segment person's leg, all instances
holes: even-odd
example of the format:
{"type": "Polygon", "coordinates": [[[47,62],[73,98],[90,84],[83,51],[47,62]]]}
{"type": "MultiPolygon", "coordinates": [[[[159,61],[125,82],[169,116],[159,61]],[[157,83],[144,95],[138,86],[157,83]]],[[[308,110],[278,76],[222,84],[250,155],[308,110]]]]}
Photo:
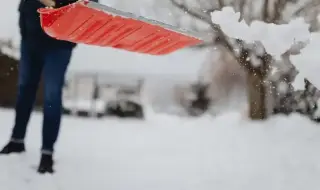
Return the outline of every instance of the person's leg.
{"type": "Polygon", "coordinates": [[[53,173],[53,160],[52,156],[54,149],[54,145],[58,137],[62,112],[62,91],[64,83],[65,78],[65,74],[71,57],[72,52],[72,48],[66,49],[61,49],[51,50],[47,51],[45,55],[44,73],[44,111],[43,109],[44,114],[42,134],[42,154],[38,170],[39,173],[53,173]]]}
{"type": "Polygon", "coordinates": [[[23,140],[25,137],[27,125],[32,111],[36,96],[36,94],[41,77],[42,70],[43,66],[43,61],[41,56],[41,52],[34,49],[29,48],[27,44],[22,43],[21,50],[21,59],[19,65],[18,93],[17,94],[16,111],[15,124],[13,130],[12,139],[19,140],[23,140]]]}
{"type": "Polygon", "coordinates": [[[41,52],[34,48],[29,47],[29,45],[22,40],[20,49],[21,56],[20,58],[19,67],[18,86],[17,97],[15,111],[16,112],[15,119],[15,123],[12,132],[10,143],[6,146],[4,148],[0,153],[5,153],[20,152],[24,151],[24,139],[26,134],[26,130],[33,107],[39,82],[40,81],[43,63],[41,56],[41,52]]]}
{"type": "Polygon", "coordinates": [[[45,54],[44,77],[44,115],[42,137],[42,153],[47,154],[52,154],[54,150],[54,145],[58,137],[62,112],[62,91],[64,83],[66,71],[72,54],[72,48],[67,48],[63,49],[51,50],[45,54]]]}

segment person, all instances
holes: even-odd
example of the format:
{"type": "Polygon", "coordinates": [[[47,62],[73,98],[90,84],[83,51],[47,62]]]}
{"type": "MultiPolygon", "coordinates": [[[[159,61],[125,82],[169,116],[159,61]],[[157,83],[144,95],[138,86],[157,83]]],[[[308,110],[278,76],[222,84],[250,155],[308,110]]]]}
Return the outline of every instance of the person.
{"type": "Polygon", "coordinates": [[[72,52],[76,44],[66,41],[58,40],[50,37],[41,29],[39,14],[36,9],[43,7],[60,7],[76,1],[77,0],[21,0],[19,7],[19,24],[21,37],[19,70],[18,89],[15,111],[15,121],[10,140],[0,152],[2,154],[20,153],[25,152],[25,148],[24,141],[29,120],[34,104],[39,82],[43,77],[44,85],[43,125],[42,134],[42,143],[40,163],[37,171],[40,173],[54,173],[53,167],[54,163],[53,158],[54,146],[58,137],[62,112],[62,91],[64,83],[66,71],[72,55],[72,52]]]}

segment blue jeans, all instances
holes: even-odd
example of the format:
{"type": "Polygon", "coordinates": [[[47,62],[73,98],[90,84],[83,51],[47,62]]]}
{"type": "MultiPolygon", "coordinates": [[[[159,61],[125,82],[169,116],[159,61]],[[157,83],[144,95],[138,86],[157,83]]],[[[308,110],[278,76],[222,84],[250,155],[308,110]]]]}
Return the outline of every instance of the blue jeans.
{"type": "Polygon", "coordinates": [[[59,133],[62,110],[62,91],[65,78],[65,74],[72,54],[72,48],[56,49],[52,49],[36,47],[30,43],[27,43],[22,40],[21,45],[21,56],[19,66],[18,95],[17,93],[16,111],[15,122],[11,138],[14,140],[23,141],[25,137],[28,123],[34,104],[39,83],[42,75],[44,82],[44,98],[42,136],[42,151],[52,153],[54,150],[54,145],[57,139],[59,133]]]}

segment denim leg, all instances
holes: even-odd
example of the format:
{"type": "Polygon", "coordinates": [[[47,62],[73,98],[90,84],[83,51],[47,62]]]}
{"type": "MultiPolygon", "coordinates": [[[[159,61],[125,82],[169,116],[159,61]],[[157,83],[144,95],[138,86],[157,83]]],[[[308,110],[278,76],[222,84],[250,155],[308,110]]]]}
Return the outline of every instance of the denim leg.
{"type": "Polygon", "coordinates": [[[11,139],[18,141],[23,141],[25,137],[28,123],[33,107],[39,82],[41,78],[41,74],[43,66],[43,61],[41,55],[41,48],[40,50],[33,48],[29,47],[28,43],[21,41],[20,51],[21,55],[19,64],[18,87],[17,97],[15,111],[16,112],[15,119],[15,123],[13,129],[11,139]]]}
{"type": "Polygon", "coordinates": [[[58,137],[60,126],[62,110],[62,92],[65,76],[72,52],[71,48],[67,48],[63,49],[49,50],[45,55],[44,76],[44,116],[42,134],[42,152],[50,154],[54,151],[54,145],[58,137]]]}

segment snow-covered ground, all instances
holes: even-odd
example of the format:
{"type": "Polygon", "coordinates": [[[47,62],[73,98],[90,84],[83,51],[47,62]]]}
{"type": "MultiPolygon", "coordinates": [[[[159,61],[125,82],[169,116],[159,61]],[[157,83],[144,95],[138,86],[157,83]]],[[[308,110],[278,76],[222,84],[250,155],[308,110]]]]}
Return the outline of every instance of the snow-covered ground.
{"type": "MultiPolygon", "coordinates": [[[[207,190],[211,189],[228,190],[304,190],[318,190],[320,185],[320,154],[318,150],[320,145],[320,128],[315,124],[297,115],[293,115],[289,118],[276,117],[265,123],[254,123],[246,121],[241,114],[235,112],[219,116],[215,119],[208,117],[189,119],[163,115],[154,115],[150,112],[147,121],[137,121],[110,119],[106,120],[73,119],[68,117],[64,119],[60,138],[56,148],[56,174],[52,176],[38,176],[34,169],[38,163],[39,156],[41,115],[35,114],[31,121],[27,141],[27,153],[20,155],[0,156],[0,182],[2,190],[68,190],[72,189],[83,190],[91,189],[98,190],[175,190],[179,189],[188,190],[207,190]]],[[[4,144],[7,140],[14,115],[12,111],[1,110],[0,144],[4,144]]]]}

